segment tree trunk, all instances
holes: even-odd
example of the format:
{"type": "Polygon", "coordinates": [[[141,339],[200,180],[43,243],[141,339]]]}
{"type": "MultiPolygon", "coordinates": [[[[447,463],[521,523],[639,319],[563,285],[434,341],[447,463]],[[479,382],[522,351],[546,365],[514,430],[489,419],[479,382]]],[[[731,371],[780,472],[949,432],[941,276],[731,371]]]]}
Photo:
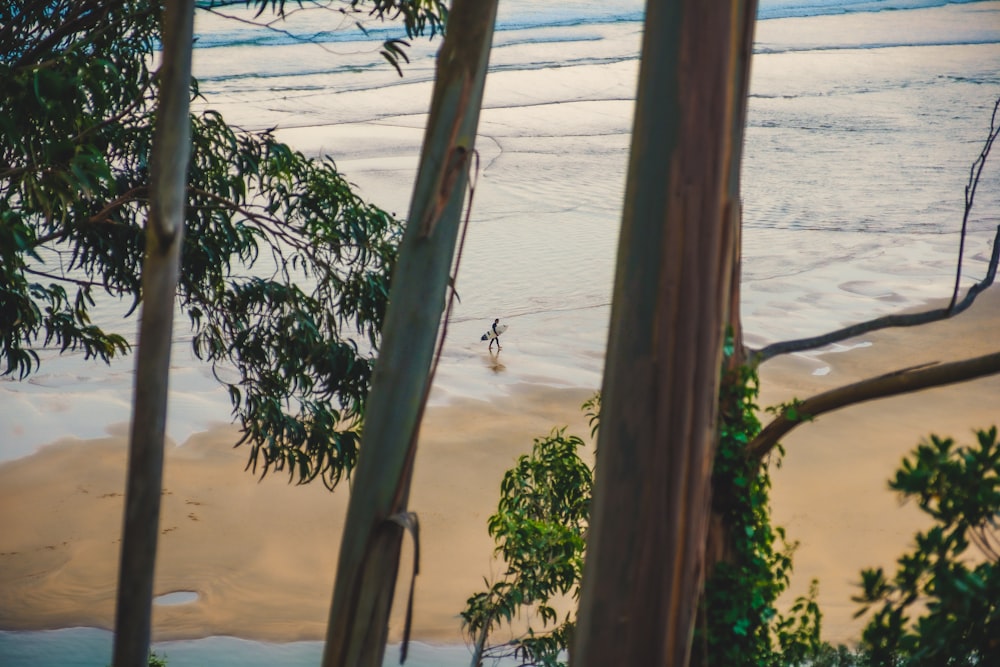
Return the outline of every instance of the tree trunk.
{"type": "MultiPolygon", "coordinates": [[[[734,106],[733,123],[731,128],[733,149],[730,155],[726,208],[724,213],[728,218],[727,224],[733,235],[733,262],[729,276],[730,294],[727,306],[727,326],[732,339],[732,352],[726,361],[722,376],[722,383],[740,383],[744,381],[740,368],[746,361],[741,314],[742,204],[741,199],[741,169],[751,69],[752,52],[758,4],[756,0],[743,0],[737,12],[738,22],[734,34],[737,43],[736,52],[738,60],[733,75],[734,106]]],[[[710,577],[716,564],[723,562],[733,562],[735,555],[733,550],[732,529],[723,513],[712,508],[706,542],[706,577],[710,577]]],[[[707,645],[694,653],[690,664],[707,666],[707,645]]],[[[743,405],[722,405],[720,409],[723,417],[729,410],[738,415],[743,405]]],[[[720,392],[720,396],[732,395],[728,392],[720,392]]]]}
{"type": "Polygon", "coordinates": [[[323,661],[324,667],[381,667],[388,633],[388,621],[397,574],[404,523],[409,519],[407,504],[420,419],[430,384],[430,369],[454,252],[479,115],[496,11],[496,0],[455,0],[448,19],[448,31],[438,58],[435,85],[418,175],[398,264],[395,269],[381,347],[366,413],[362,442],[341,547],[323,661]]]}
{"type": "Polygon", "coordinates": [[[573,665],[687,665],[703,577],[722,347],[735,252],[731,174],[739,159],[743,102],[737,94],[745,26],[743,5],[684,0],[650,0],[647,8],[637,104],[605,374],[591,529],[584,574],[573,665]]]}
{"type": "Polygon", "coordinates": [[[146,229],[146,249],[142,277],[142,312],[137,355],[115,626],[114,667],[136,667],[147,664],[151,635],[151,611],[162,480],[163,450],[173,318],[185,209],[186,172],[190,153],[190,131],[189,108],[194,0],[177,0],[166,3],[163,20],[163,47],[158,112],[150,162],[151,204],[146,229]]]}

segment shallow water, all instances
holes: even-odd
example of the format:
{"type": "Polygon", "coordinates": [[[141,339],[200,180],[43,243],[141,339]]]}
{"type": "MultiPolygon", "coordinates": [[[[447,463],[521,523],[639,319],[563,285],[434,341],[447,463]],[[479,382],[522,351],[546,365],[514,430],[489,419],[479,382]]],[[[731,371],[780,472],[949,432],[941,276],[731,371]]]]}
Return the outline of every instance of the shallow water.
{"type": "MultiPolygon", "coordinates": [[[[199,640],[160,642],[153,645],[153,653],[167,660],[170,667],[309,667],[320,664],[323,648],[322,642],[316,641],[279,644],[252,641],[233,637],[213,637],[199,640]]],[[[71,628],[40,632],[0,632],[0,663],[6,667],[102,667],[111,663],[112,651],[112,636],[110,632],[89,628],[71,628]]],[[[409,667],[466,667],[470,654],[466,646],[443,646],[411,641],[405,664],[409,667]]],[[[383,663],[386,667],[399,664],[399,645],[389,645],[383,663]]],[[[505,660],[497,663],[497,667],[509,667],[517,663],[505,660]]]]}
{"type": "MultiPolygon", "coordinates": [[[[749,339],[755,343],[808,335],[950,294],[968,168],[982,147],[993,103],[1000,93],[1000,2],[841,2],[814,0],[764,0],[757,32],[744,162],[744,314],[749,339]]],[[[489,398],[523,382],[597,389],[600,385],[641,33],[641,2],[567,2],[542,4],[520,0],[503,3],[477,145],[482,160],[467,242],[457,283],[459,297],[432,400],[440,404],[459,397],[489,398]],[[510,324],[499,358],[487,354],[479,337],[495,316],[510,324]]],[[[211,106],[239,125],[253,129],[277,126],[280,137],[306,153],[329,153],[365,196],[388,210],[406,214],[430,93],[434,51],[441,41],[414,43],[403,79],[381,61],[377,43],[360,41],[351,23],[316,46],[201,13],[195,69],[211,106]]],[[[41,372],[25,383],[0,379],[0,461],[18,458],[59,437],[92,438],[129,419],[131,359],[104,367],[47,351],[41,372]]],[[[229,403],[208,370],[192,358],[181,318],[172,372],[170,436],[178,442],[213,423],[230,421],[229,403]]],[[[60,664],[103,664],[102,647],[83,663],[67,662],[67,646],[108,642],[84,630],[0,635],[0,664],[44,664],[50,650],[60,664]]],[[[985,169],[970,224],[963,283],[981,278],[1000,216],[999,155],[985,169]]],[[[214,639],[190,644],[206,648],[214,666],[238,649],[214,639]]],[[[185,664],[188,643],[167,646],[172,666],[185,664]]],[[[127,308],[107,303],[101,317],[118,318],[127,308]]],[[[297,28],[320,31],[300,14],[297,28]]],[[[289,653],[267,664],[297,664],[289,653]]],[[[449,664],[443,654],[432,651],[436,664],[449,664]]],[[[303,646],[313,664],[319,649],[303,646]]],[[[257,645],[249,653],[269,654],[257,645]]]]}

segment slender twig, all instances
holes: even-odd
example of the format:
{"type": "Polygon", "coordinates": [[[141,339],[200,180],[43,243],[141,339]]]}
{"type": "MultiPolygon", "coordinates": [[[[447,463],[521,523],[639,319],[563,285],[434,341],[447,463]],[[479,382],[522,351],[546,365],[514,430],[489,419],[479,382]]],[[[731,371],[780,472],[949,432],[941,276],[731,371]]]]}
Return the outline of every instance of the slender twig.
{"type": "Polygon", "coordinates": [[[91,223],[104,222],[113,210],[129,202],[142,198],[148,194],[148,185],[144,185],[136,186],[130,189],[104,206],[101,211],[90,217],[87,222],[91,223]]]}
{"type": "Polygon", "coordinates": [[[959,252],[958,273],[950,303],[947,307],[919,313],[884,316],[849,326],[822,335],[770,344],[758,350],[749,350],[747,356],[750,363],[758,365],[778,355],[815,349],[874,331],[887,328],[915,326],[947,319],[962,312],[970,306],[978,295],[993,283],[1000,260],[1000,225],[994,238],[992,255],[988,267],[986,278],[971,287],[962,301],[957,302],[967,221],[973,206],[975,193],[982,171],[994,142],[1000,132],[1000,127],[997,123],[997,116],[1000,109],[1000,98],[998,98],[992,114],[989,133],[981,152],[972,165],[969,182],[966,188],[965,203],[959,252]]]}
{"type": "MultiPolygon", "coordinates": [[[[256,20],[248,19],[235,15],[226,13],[210,7],[205,10],[223,18],[265,29],[275,33],[283,35],[298,42],[311,44],[316,46],[333,55],[340,55],[337,51],[327,46],[317,34],[310,36],[301,35],[273,25],[278,19],[267,22],[263,22],[256,20]]],[[[281,20],[301,10],[296,9],[290,12],[285,13],[281,20]]]]}
{"type": "Polygon", "coordinates": [[[961,280],[963,259],[968,220],[973,204],[975,194],[980,177],[993,143],[997,136],[998,129],[997,122],[997,114],[1000,107],[1000,97],[995,104],[991,117],[989,134],[982,151],[970,168],[969,181],[965,189],[965,204],[960,239],[955,282],[952,296],[949,306],[949,311],[955,307],[961,280]]]}
{"type": "Polygon", "coordinates": [[[746,449],[749,457],[761,459],[775,446],[779,439],[802,423],[825,413],[863,402],[966,381],[1000,372],[1000,351],[983,356],[947,363],[926,364],[889,373],[830,390],[795,403],[794,408],[786,408],[753,439],[746,449]]]}
{"type": "Polygon", "coordinates": [[[991,543],[990,528],[989,524],[976,526],[967,533],[971,540],[984,556],[995,562],[1000,563],[1000,554],[997,550],[991,543]]]}
{"type": "Polygon", "coordinates": [[[100,287],[107,287],[105,284],[92,281],[71,278],[65,275],[61,275],[35,270],[28,267],[24,267],[23,272],[52,280],[70,283],[78,286],[87,288],[100,287]]]}

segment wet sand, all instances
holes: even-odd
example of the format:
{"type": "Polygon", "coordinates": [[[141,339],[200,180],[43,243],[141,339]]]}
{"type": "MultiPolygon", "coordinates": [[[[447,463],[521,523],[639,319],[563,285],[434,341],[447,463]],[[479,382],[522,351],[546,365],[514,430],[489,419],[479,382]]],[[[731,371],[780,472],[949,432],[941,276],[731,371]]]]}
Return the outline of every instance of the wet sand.
{"type": "MultiPolygon", "coordinates": [[[[274,641],[317,639],[324,635],[349,488],[345,485],[331,493],[319,482],[297,487],[278,475],[259,480],[244,470],[248,450],[231,446],[239,439],[235,426],[200,433],[179,446],[167,446],[155,594],[194,590],[200,596],[194,603],[154,607],[154,640],[226,635],[274,641]]],[[[94,441],[64,440],[42,448],[37,454],[0,465],[0,628],[27,630],[82,626],[112,628],[126,457],[125,428],[115,435],[94,441]]],[[[421,572],[417,584],[415,639],[459,643],[459,613],[466,599],[483,586],[483,578],[500,572],[486,528],[487,517],[495,510],[502,475],[532,444],[532,439],[547,434],[554,425],[568,425],[581,436],[589,433],[579,407],[592,391],[522,388],[493,402],[469,401],[430,410],[424,423],[410,506],[421,522],[421,572]]],[[[403,605],[396,604],[391,633],[398,639],[403,605]]],[[[410,580],[401,574],[397,592],[404,595],[410,580]]],[[[412,557],[412,543],[404,542],[404,559],[412,557]]],[[[402,572],[411,571],[410,561],[403,563],[402,572]]]]}
{"type": "MultiPolygon", "coordinates": [[[[348,488],[330,494],[320,483],[297,487],[278,475],[259,480],[243,469],[248,452],[231,446],[239,437],[233,426],[196,434],[180,446],[168,445],[155,592],[197,591],[197,601],[154,609],[155,640],[225,635],[276,641],[319,639],[324,634],[348,488]]],[[[850,598],[861,567],[892,564],[924,522],[912,506],[901,506],[885,485],[902,456],[931,431],[969,442],[972,429],[1000,422],[1000,376],[847,408],[796,429],[783,440],[788,454],[774,473],[774,520],[799,542],[792,595],[805,591],[812,576],[819,578],[826,639],[848,641],[859,633],[850,598]]],[[[86,441],[66,439],[44,447],[36,453],[0,466],[0,628],[26,630],[81,626],[112,627],[126,450],[124,427],[118,426],[108,437],[86,441]]],[[[492,401],[460,400],[430,409],[422,433],[410,506],[420,516],[422,563],[417,585],[414,637],[428,642],[461,643],[458,614],[466,598],[483,586],[483,578],[500,572],[486,528],[504,471],[556,424],[583,436],[589,432],[579,406],[593,391],[517,384],[492,401]]],[[[955,359],[996,351],[1000,316],[1000,289],[982,295],[973,309],[951,321],[915,329],[878,332],[860,339],[869,345],[844,352],[774,359],[762,368],[762,406],[809,395],[854,380],[927,361],[955,359]]],[[[509,373],[518,373],[518,346],[509,345],[502,354],[509,373]]],[[[399,638],[402,605],[397,603],[391,633],[399,638]]],[[[401,573],[396,595],[405,595],[408,578],[401,573]]],[[[409,559],[412,545],[404,541],[404,558],[409,559]]]]}

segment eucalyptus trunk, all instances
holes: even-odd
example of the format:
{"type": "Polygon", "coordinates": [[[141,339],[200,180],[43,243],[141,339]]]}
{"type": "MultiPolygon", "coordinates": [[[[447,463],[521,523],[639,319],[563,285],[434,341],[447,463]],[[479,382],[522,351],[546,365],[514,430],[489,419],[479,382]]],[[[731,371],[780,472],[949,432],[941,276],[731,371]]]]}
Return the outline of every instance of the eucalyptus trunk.
{"type": "MultiPolygon", "coordinates": [[[[730,293],[726,318],[728,331],[732,338],[732,353],[726,361],[722,377],[722,383],[744,382],[739,368],[747,362],[744,341],[740,307],[741,301],[742,214],[741,193],[741,169],[751,68],[752,50],[758,4],[757,0],[742,0],[737,11],[738,24],[734,33],[736,62],[732,77],[733,100],[734,110],[731,129],[733,149],[730,153],[728,183],[724,215],[729,219],[725,222],[733,232],[733,262],[730,273],[730,293]]],[[[714,565],[720,562],[731,562],[733,558],[731,526],[727,522],[724,514],[713,510],[707,540],[706,575],[710,577],[714,565]]],[[[723,416],[728,412],[736,414],[742,411],[743,405],[724,405],[719,406],[723,416]]],[[[733,392],[720,392],[724,396],[733,396],[733,392]]]]}
{"type": "Polygon", "coordinates": [[[697,0],[650,0],[647,6],[639,84],[605,374],[591,527],[572,665],[687,665],[703,580],[722,350],[736,250],[734,164],[738,167],[744,102],[738,95],[746,27],[745,5],[697,0]]]}
{"type": "Polygon", "coordinates": [[[114,667],[136,667],[147,664],[151,635],[151,610],[159,520],[170,357],[175,300],[185,209],[186,173],[190,152],[189,105],[193,35],[194,0],[173,0],[165,4],[162,35],[163,45],[158,111],[150,159],[150,210],[146,228],[146,249],[142,272],[142,305],[137,354],[115,625],[114,667]]]}
{"type": "Polygon", "coordinates": [[[472,156],[496,12],[496,0],[455,0],[449,14],[447,34],[439,54],[431,108],[407,225],[394,274],[381,345],[367,408],[360,452],[340,552],[323,661],[324,667],[381,667],[383,658],[404,530],[409,528],[416,539],[416,519],[407,509],[419,425],[430,384],[431,368],[437,334],[443,311],[472,156]]]}

